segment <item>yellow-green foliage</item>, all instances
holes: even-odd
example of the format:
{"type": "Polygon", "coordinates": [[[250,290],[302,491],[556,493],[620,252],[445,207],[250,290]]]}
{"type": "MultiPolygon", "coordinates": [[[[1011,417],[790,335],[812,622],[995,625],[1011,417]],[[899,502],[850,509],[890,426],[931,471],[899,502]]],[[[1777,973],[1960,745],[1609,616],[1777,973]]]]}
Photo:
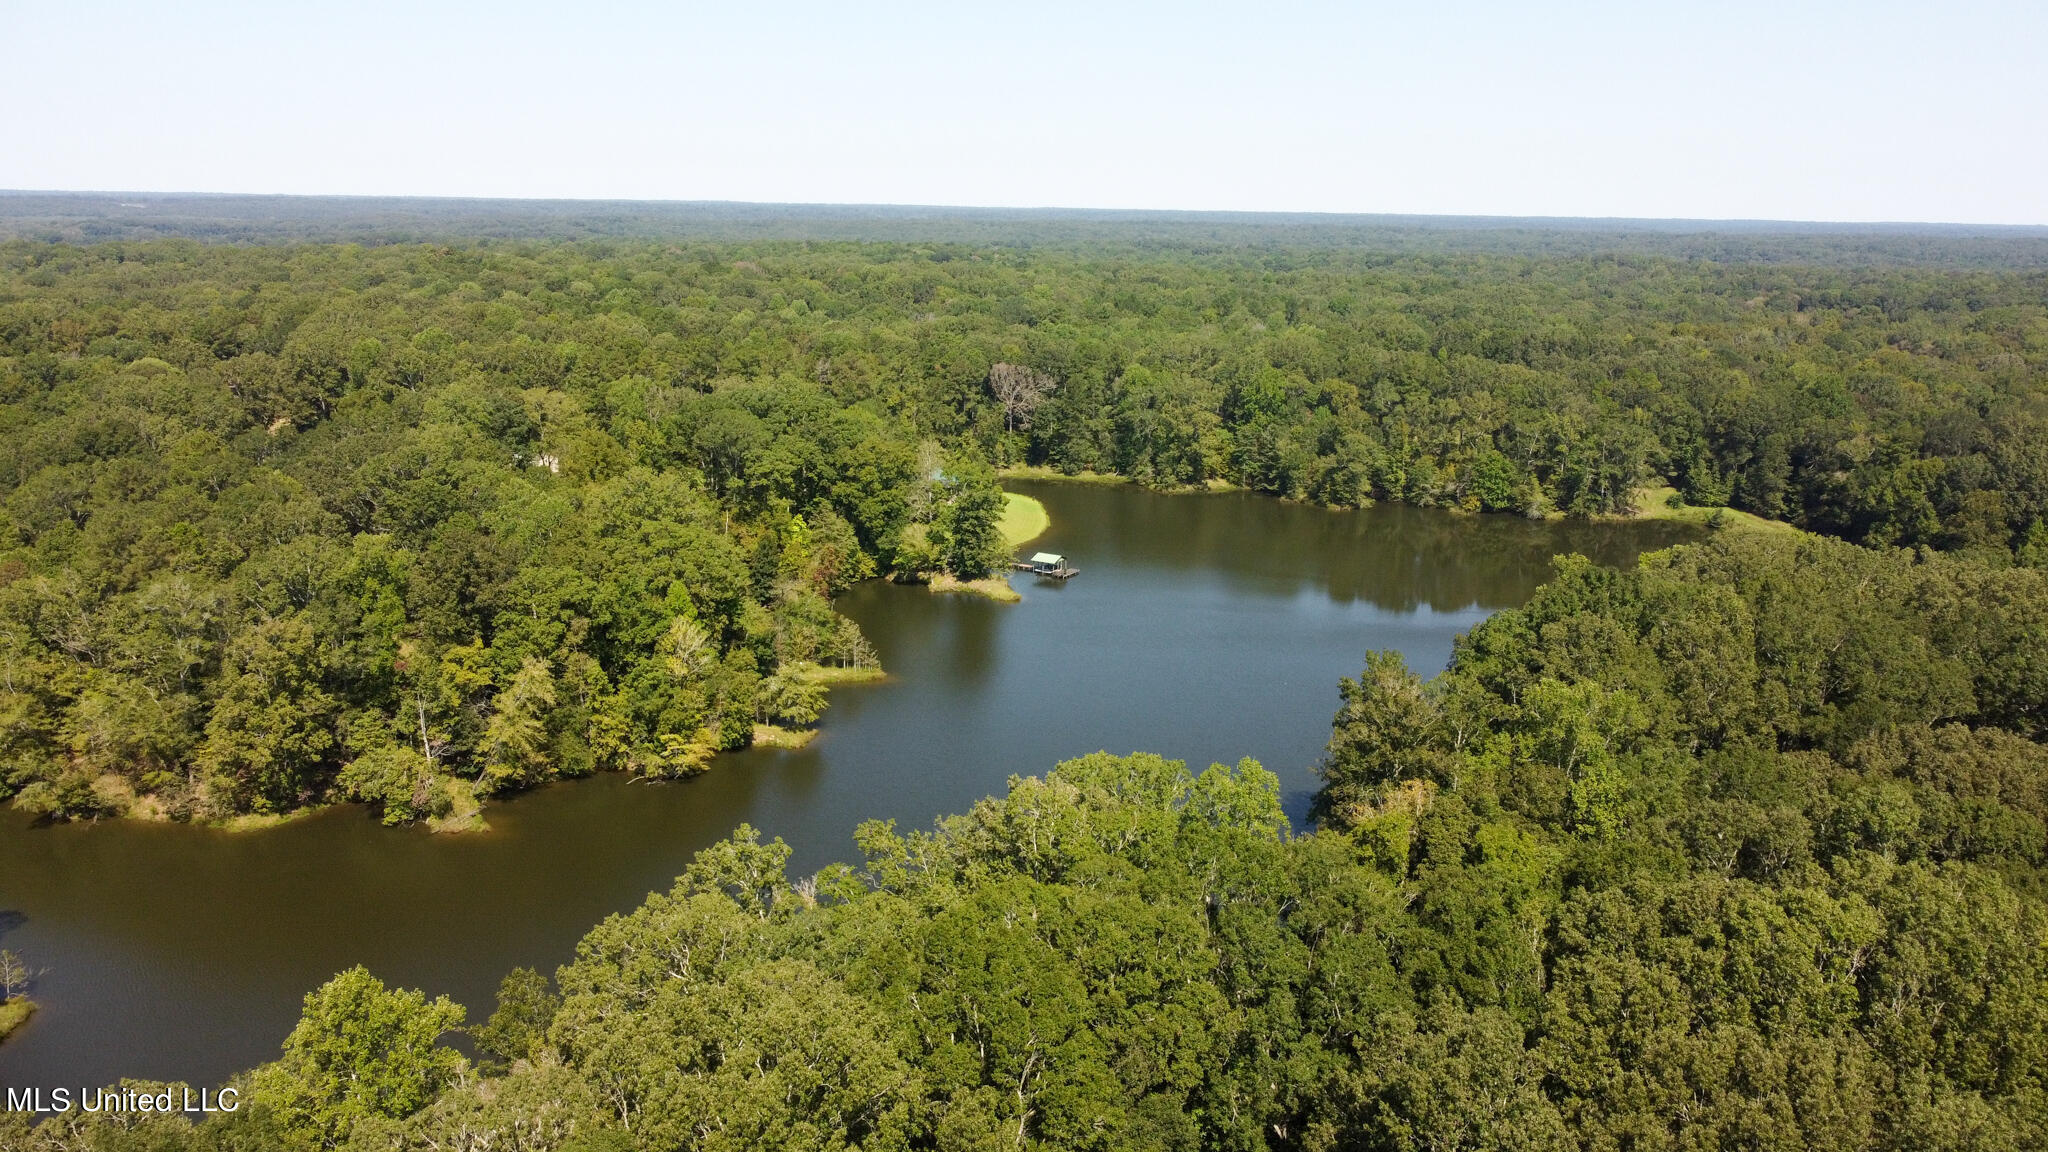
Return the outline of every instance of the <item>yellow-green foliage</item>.
{"type": "Polygon", "coordinates": [[[813,664],[791,665],[787,670],[789,675],[826,685],[875,682],[887,679],[887,674],[880,666],[866,665],[844,666],[824,666],[813,664]]]}
{"type": "Polygon", "coordinates": [[[482,814],[476,786],[471,782],[451,777],[444,777],[436,783],[445,799],[434,805],[439,814],[427,818],[428,829],[436,833],[460,833],[486,831],[488,825],[482,814]]]}
{"type": "Polygon", "coordinates": [[[0,1040],[3,1040],[24,1025],[38,1008],[35,1002],[25,997],[16,997],[0,1003],[0,1040]]]}
{"type": "Polygon", "coordinates": [[[817,728],[801,728],[795,729],[774,725],[757,723],[752,730],[752,742],[755,747],[792,749],[804,747],[817,737],[817,728]]]}
{"type": "Polygon", "coordinates": [[[929,586],[933,593],[952,593],[976,595],[1000,602],[1011,603],[1020,601],[1022,597],[1010,584],[1006,577],[998,575],[976,580],[963,580],[944,574],[937,574],[931,580],[929,586]]]}

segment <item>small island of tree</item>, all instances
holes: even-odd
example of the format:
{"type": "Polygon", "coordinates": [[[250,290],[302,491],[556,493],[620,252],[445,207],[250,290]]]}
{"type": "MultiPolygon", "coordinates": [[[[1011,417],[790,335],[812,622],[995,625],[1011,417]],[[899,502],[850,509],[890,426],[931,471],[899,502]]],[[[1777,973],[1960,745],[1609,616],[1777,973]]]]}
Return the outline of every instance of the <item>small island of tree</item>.
{"type": "Polygon", "coordinates": [[[7,949],[0,949],[0,1042],[4,1040],[27,1022],[37,1009],[36,1003],[28,997],[38,975],[17,952],[7,949]]]}

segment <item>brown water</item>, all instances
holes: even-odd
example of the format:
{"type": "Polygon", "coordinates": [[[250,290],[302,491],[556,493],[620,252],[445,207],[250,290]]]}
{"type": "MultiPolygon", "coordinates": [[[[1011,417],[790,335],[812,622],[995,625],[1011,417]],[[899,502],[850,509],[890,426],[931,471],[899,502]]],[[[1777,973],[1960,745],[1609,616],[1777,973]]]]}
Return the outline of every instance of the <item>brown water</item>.
{"type": "Polygon", "coordinates": [[[490,833],[458,838],[381,827],[361,808],[341,807],[265,831],[239,834],[148,824],[36,827],[0,811],[0,941],[48,970],[35,993],[44,1010],[0,1050],[0,1085],[80,1088],[129,1077],[211,1083],[273,1056],[310,988],[357,962],[387,981],[453,996],[481,1019],[508,968],[561,964],[590,925],[668,885],[694,852],[743,821],[790,841],[798,870],[853,857],[852,828],[871,816],[919,827],[1060,759],[1096,750],[1153,750],[1198,764],[1253,755],[1281,776],[1291,816],[1305,810],[1342,675],[1356,673],[1368,648],[1399,648],[1419,670],[1441,669],[1456,634],[1533,592],[1555,554],[1577,551],[1614,565],[1686,537],[1675,524],[1553,524],[1386,507],[1339,513],[1245,495],[1161,496],[1130,488],[1072,484],[1016,484],[1046,502],[1055,527],[1032,546],[1067,553],[1082,573],[1066,585],[1019,576],[1020,605],[869,583],[843,598],[893,674],[884,684],[836,688],[821,737],[803,751],[753,751],[722,758],[696,781],[647,785],[610,775],[548,788],[489,808],[490,833]]]}

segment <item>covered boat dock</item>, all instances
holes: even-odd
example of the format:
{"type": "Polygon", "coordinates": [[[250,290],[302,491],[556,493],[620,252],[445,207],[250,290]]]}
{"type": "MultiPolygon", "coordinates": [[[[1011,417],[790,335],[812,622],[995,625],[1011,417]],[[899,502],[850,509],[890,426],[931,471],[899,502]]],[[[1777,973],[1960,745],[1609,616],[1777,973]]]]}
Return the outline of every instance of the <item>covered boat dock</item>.
{"type": "Polygon", "coordinates": [[[1029,572],[1038,576],[1064,580],[1078,573],[1078,569],[1072,567],[1064,555],[1044,552],[1034,554],[1027,560],[1016,561],[1013,566],[1018,570],[1029,572]]]}

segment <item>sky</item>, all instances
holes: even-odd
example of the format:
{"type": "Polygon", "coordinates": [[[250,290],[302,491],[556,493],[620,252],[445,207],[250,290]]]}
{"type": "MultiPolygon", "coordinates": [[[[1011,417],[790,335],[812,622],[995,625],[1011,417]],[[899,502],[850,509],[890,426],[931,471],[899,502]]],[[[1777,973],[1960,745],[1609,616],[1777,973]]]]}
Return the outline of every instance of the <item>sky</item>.
{"type": "Polygon", "coordinates": [[[0,188],[1621,217],[2048,224],[2048,1],[1634,3],[1144,3],[616,2],[109,3],[101,0],[1,0],[0,188]]]}

